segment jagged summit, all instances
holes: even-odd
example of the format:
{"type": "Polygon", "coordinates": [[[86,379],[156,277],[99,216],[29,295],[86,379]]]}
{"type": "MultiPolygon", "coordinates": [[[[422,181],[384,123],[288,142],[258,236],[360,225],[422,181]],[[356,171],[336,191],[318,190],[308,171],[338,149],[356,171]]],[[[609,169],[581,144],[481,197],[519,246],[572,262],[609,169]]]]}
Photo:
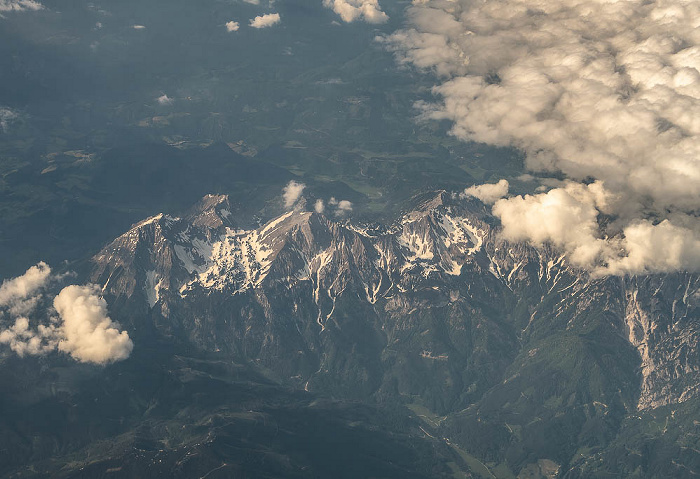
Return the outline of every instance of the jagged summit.
{"type": "Polygon", "coordinates": [[[209,194],[205,196],[184,214],[183,218],[195,226],[206,227],[215,229],[223,226],[233,228],[235,227],[232,216],[232,207],[230,203],[228,195],[215,195],[209,194]]]}
{"type": "MultiPolygon", "coordinates": [[[[305,389],[346,387],[333,382],[340,378],[355,389],[347,394],[387,387],[392,373],[403,377],[408,366],[423,371],[422,382],[392,385],[404,394],[419,395],[435,390],[449,403],[464,409],[491,388],[530,387],[504,375],[508,366],[543,381],[538,350],[545,343],[555,356],[577,350],[583,363],[595,364],[594,351],[586,346],[588,330],[600,329],[609,349],[619,351],[621,364],[639,363],[624,374],[641,374],[643,387],[635,398],[630,391],[623,401],[645,408],[686,400],[700,394],[695,386],[700,379],[700,360],[693,342],[699,333],[691,318],[697,318],[700,281],[696,275],[660,281],[625,281],[619,278],[595,279],[571,266],[560,251],[500,240],[493,220],[477,200],[459,198],[442,191],[419,195],[392,228],[367,228],[310,211],[290,210],[254,229],[239,229],[230,219],[231,206],[226,195],[207,195],[180,218],[159,214],[136,224],[94,256],[91,280],[100,285],[113,304],[124,304],[136,311],[132,317],[149,317],[166,335],[178,334],[203,350],[225,351],[261,362],[305,389]],[[681,370],[687,379],[678,380],[681,370]]],[[[594,374],[623,374],[615,368],[594,374]]],[[[601,395],[596,402],[613,401],[601,395]]]]}
{"type": "MultiPolygon", "coordinates": [[[[347,257],[369,276],[400,276],[405,272],[418,271],[425,277],[435,273],[440,274],[459,275],[463,264],[479,251],[489,231],[476,219],[470,220],[466,210],[457,212],[445,204],[446,192],[435,192],[417,200],[418,210],[404,215],[397,230],[373,236],[350,224],[331,221],[322,214],[297,210],[287,212],[256,229],[250,230],[236,230],[231,219],[229,199],[223,195],[206,195],[181,218],[159,215],[140,222],[94,257],[93,280],[102,282],[105,275],[109,278],[115,273],[130,278],[125,282],[105,281],[105,288],[115,295],[133,295],[137,281],[146,281],[145,290],[161,285],[165,276],[169,288],[172,278],[178,278],[176,290],[184,293],[193,287],[222,290],[241,291],[261,285],[282,252],[287,251],[279,261],[291,263],[276,265],[279,269],[290,270],[292,262],[298,270],[290,273],[289,277],[308,278],[314,268],[325,268],[328,259],[347,257]],[[136,277],[153,278],[143,280],[136,277]]],[[[149,298],[160,297],[155,293],[150,293],[149,298]]]]}
{"type": "Polygon", "coordinates": [[[449,199],[449,194],[444,190],[424,192],[416,195],[409,200],[409,207],[407,212],[402,217],[403,221],[409,221],[429,213],[437,208],[444,206],[449,199]]]}

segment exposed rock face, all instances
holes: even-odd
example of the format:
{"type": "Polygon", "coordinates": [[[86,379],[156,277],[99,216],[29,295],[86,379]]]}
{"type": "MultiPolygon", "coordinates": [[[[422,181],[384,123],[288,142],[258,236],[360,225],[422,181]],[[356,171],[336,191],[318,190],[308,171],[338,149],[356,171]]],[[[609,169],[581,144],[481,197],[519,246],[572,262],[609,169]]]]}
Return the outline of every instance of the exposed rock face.
{"type": "Polygon", "coordinates": [[[638,349],[641,359],[642,382],[639,409],[652,408],[672,403],[681,402],[697,396],[700,388],[700,351],[697,346],[700,335],[700,280],[697,275],[677,274],[659,277],[632,278],[626,285],[625,291],[627,302],[625,318],[630,342],[638,349]]]}
{"type": "Polygon", "coordinates": [[[556,411],[570,401],[636,410],[682,401],[697,395],[700,376],[700,359],[697,348],[700,294],[698,276],[684,274],[634,278],[594,278],[570,266],[559,251],[500,241],[492,219],[479,202],[454,199],[442,191],[416,198],[415,206],[390,227],[374,230],[332,221],[320,214],[293,210],[254,230],[237,230],[225,196],[207,196],[181,219],[160,215],[141,221],[95,256],[92,277],[119,308],[121,320],[138,330],[149,317],[156,330],[206,350],[221,351],[259,363],[298,387],[357,397],[393,395],[417,398],[441,414],[475,406],[485,415],[497,405],[522,401],[529,387],[541,380],[544,409],[556,411]]]}
{"type": "Polygon", "coordinates": [[[226,195],[208,195],[204,197],[185,214],[184,218],[193,225],[199,227],[213,229],[215,230],[224,226],[233,228],[235,225],[232,218],[232,207],[226,195]]]}

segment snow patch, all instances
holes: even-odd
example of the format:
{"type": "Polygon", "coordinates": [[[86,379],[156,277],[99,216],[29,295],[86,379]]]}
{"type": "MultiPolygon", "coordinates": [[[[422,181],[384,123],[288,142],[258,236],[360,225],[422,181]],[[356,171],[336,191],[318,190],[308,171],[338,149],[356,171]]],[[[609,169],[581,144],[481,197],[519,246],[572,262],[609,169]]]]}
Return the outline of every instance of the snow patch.
{"type": "Polygon", "coordinates": [[[429,236],[429,233],[426,231],[419,233],[411,231],[407,232],[405,228],[403,232],[399,237],[398,240],[400,244],[408,249],[410,253],[411,260],[421,259],[422,260],[431,260],[434,258],[433,247],[433,242],[429,236]]]}
{"type": "Polygon", "coordinates": [[[146,280],[144,285],[144,289],[147,297],[147,301],[150,308],[153,308],[160,298],[160,290],[162,289],[162,285],[163,279],[159,277],[155,270],[151,270],[146,272],[146,280]]]}
{"type": "MultiPolygon", "coordinates": [[[[234,231],[228,228],[220,240],[211,245],[193,238],[192,243],[198,256],[207,259],[204,267],[193,268],[192,261],[186,264],[198,274],[194,281],[199,282],[204,288],[222,290],[231,286],[234,294],[260,286],[268,274],[272,263],[277,254],[282,248],[286,239],[286,232],[293,226],[301,223],[310,213],[301,213],[290,211],[268,223],[260,229],[249,231],[234,231]]],[[[300,279],[305,276],[305,271],[299,271],[300,279]]]]}
{"type": "Polygon", "coordinates": [[[465,218],[457,218],[446,214],[441,217],[441,225],[445,232],[445,245],[448,247],[453,246],[459,249],[463,254],[472,255],[479,251],[482,247],[483,243],[484,232],[473,225],[465,218]]]}

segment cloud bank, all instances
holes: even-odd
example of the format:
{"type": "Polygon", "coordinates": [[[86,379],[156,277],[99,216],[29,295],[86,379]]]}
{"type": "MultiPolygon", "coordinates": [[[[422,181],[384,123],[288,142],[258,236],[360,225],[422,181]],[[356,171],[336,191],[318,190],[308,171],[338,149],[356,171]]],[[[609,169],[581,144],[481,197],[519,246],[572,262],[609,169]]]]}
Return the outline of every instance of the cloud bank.
{"type": "Polygon", "coordinates": [[[323,5],[328,8],[331,8],[335,13],[339,15],[344,22],[352,22],[361,18],[368,23],[377,24],[385,23],[389,18],[382,10],[377,0],[323,0],[323,5]]]}
{"type": "Polygon", "coordinates": [[[250,20],[250,26],[254,28],[266,28],[274,25],[280,22],[282,17],[277,13],[272,14],[266,14],[261,16],[257,16],[253,19],[250,20]]]}
{"type": "Polygon", "coordinates": [[[495,0],[485,3],[462,0],[417,1],[406,11],[410,26],[380,40],[395,52],[398,62],[433,71],[441,80],[433,89],[438,101],[417,103],[422,118],[452,121],[451,133],[461,139],[522,149],[526,156],[526,168],[541,175],[562,173],[568,182],[545,193],[497,200],[493,210],[503,223],[504,235],[537,243],[549,241],[565,249],[576,264],[604,275],[700,269],[700,84],[700,4],[683,0],[495,0]],[[570,213],[581,221],[573,224],[570,213]],[[581,236],[566,231],[573,227],[581,236]]]}
{"type": "Polygon", "coordinates": [[[103,365],[128,358],[133,348],[133,343],[126,331],[119,331],[119,326],[108,317],[106,301],[99,296],[99,288],[93,285],[85,286],[72,285],[63,288],[53,300],[53,308],[42,308],[44,293],[52,283],[62,278],[51,274],[50,266],[42,262],[30,268],[22,276],[4,281],[0,288],[0,318],[4,324],[8,319],[11,324],[0,331],[0,344],[4,344],[19,355],[42,355],[57,350],[68,354],[78,361],[103,365]],[[30,321],[29,316],[41,317],[42,313],[48,319],[30,321]],[[33,329],[31,322],[39,323],[33,329]]]}

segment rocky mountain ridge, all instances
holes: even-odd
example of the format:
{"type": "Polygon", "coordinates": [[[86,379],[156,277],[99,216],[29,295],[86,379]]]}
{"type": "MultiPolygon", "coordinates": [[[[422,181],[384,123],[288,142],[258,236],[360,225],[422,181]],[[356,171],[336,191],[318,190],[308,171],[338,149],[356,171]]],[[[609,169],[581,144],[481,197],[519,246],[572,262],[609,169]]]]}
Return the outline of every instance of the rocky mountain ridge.
{"type": "Polygon", "coordinates": [[[498,224],[481,203],[438,192],[416,197],[412,208],[386,228],[366,228],[309,211],[289,211],[253,230],[239,229],[232,220],[225,196],[207,196],[181,219],[161,214],[138,223],[95,256],[90,280],[101,285],[119,320],[133,330],[137,346],[139,331],[148,329],[198,348],[253,362],[291,386],[338,397],[377,401],[396,400],[425,407],[446,419],[439,427],[485,457],[517,453],[524,464],[538,457],[575,470],[574,445],[546,446],[524,439],[566,428],[596,447],[604,447],[628,415],[697,398],[700,379],[700,358],[698,350],[700,283],[698,275],[684,273],[638,277],[594,277],[571,266],[563,255],[551,247],[504,242],[498,235],[498,224]],[[489,423],[492,439],[473,444],[459,431],[483,427],[489,423]]]}
{"type": "MultiPolygon", "coordinates": [[[[208,195],[180,219],[161,214],[139,222],[95,256],[91,280],[102,285],[104,294],[129,300],[135,294],[168,318],[171,301],[186,301],[215,292],[231,296],[282,287],[289,290],[306,290],[315,306],[317,327],[321,333],[332,319],[338,298],[351,289],[354,297],[372,308],[381,300],[386,312],[400,304],[407,293],[434,295],[451,304],[460,300],[460,288],[453,285],[477,274],[482,285],[493,283],[515,294],[526,291],[539,294],[528,299],[530,313],[521,336],[541,314],[553,314],[555,318],[594,299],[597,290],[618,286],[625,298],[614,313],[620,315],[630,344],[639,350],[643,383],[639,408],[652,407],[694,396],[694,389],[670,395],[668,385],[656,392],[653,383],[675,379],[679,374],[658,371],[659,359],[649,342],[656,338],[658,344],[672,343],[676,349],[668,354],[685,362],[677,368],[685,374],[698,373],[698,358],[689,349],[697,335],[695,320],[700,296],[699,276],[685,274],[626,278],[595,279],[568,264],[564,256],[551,249],[506,242],[498,238],[495,222],[476,201],[456,200],[443,191],[416,198],[416,205],[383,233],[372,233],[349,222],[334,222],[321,214],[304,211],[289,211],[252,231],[235,228],[226,196],[208,195]],[[543,311],[544,298],[554,295],[560,300],[551,311],[543,311]],[[679,283],[675,291],[671,290],[674,280],[679,283]],[[677,337],[673,341],[660,335],[677,337]],[[655,382],[648,378],[661,375],[655,382]]],[[[473,298],[475,284],[465,285],[473,298]]]]}

